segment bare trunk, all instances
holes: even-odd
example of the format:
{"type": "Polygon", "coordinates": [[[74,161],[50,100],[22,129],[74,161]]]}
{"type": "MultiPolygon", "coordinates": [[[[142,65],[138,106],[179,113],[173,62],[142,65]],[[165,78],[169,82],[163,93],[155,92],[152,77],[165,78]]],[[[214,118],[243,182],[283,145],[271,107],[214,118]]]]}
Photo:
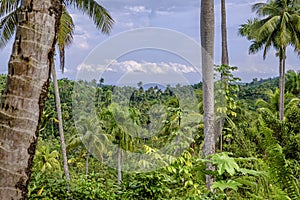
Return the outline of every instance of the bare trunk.
{"type": "Polygon", "coordinates": [[[118,153],[117,151],[118,155],[116,156],[118,156],[117,160],[118,158],[118,167],[117,165],[118,171],[118,185],[120,185],[122,180],[122,176],[121,165],[121,145],[119,141],[118,148],[118,153]]]}
{"type": "MultiPolygon", "coordinates": [[[[285,53],[283,54],[283,58],[280,58],[280,73],[279,71],[280,75],[280,94],[279,111],[279,119],[282,121],[284,118],[284,100],[285,96],[284,98],[285,86],[285,53]]],[[[285,51],[285,49],[283,50],[285,51]]]]}
{"type": "Polygon", "coordinates": [[[18,25],[14,44],[8,67],[8,74],[6,88],[2,97],[0,112],[0,190],[0,199],[27,199],[27,195],[28,191],[27,187],[30,179],[32,164],[38,138],[39,123],[46,98],[50,74],[50,68],[53,63],[53,58],[55,47],[57,30],[61,13],[61,2],[58,0],[21,0],[22,11],[18,16],[18,25]]]}
{"type": "Polygon", "coordinates": [[[54,63],[51,67],[51,71],[53,79],[54,89],[56,105],[56,108],[58,116],[59,130],[61,147],[62,153],[63,163],[64,173],[66,177],[67,182],[71,181],[70,180],[70,178],[68,166],[68,161],[66,151],[65,139],[64,137],[63,124],[61,108],[61,103],[60,99],[58,83],[55,70],[54,67],[54,63]]]}
{"type": "Polygon", "coordinates": [[[88,178],[89,168],[89,154],[90,154],[88,150],[87,149],[86,156],[86,163],[85,168],[86,178],[88,178]]]}
{"type": "MultiPolygon", "coordinates": [[[[203,84],[203,96],[204,118],[204,155],[207,156],[215,153],[215,145],[214,122],[214,76],[214,65],[213,61],[214,55],[214,1],[210,0],[201,0],[201,34],[202,56],[202,62],[203,84]]],[[[210,190],[212,185],[213,179],[210,175],[206,175],[206,181],[207,189],[210,190]]],[[[207,163],[207,170],[214,170],[213,166],[209,163],[207,163]]]]}
{"type": "MultiPolygon", "coordinates": [[[[228,47],[227,38],[226,11],[226,4],[225,0],[221,0],[221,24],[222,42],[222,65],[229,65],[228,47]]],[[[221,153],[223,150],[223,139],[222,132],[224,124],[224,119],[221,115],[221,117],[219,121],[216,125],[215,129],[216,141],[218,137],[219,138],[220,150],[221,153]]],[[[221,80],[224,84],[226,88],[227,84],[226,78],[222,73],[221,75],[221,80]]],[[[224,97],[221,94],[220,101],[221,102],[222,102],[224,97]]]]}
{"type": "Polygon", "coordinates": [[[226,16],[226,5],[225,0],[221,0],[221,19],[222,23],[221,23],[222,41],[222,65],[229,65],[228,47],[227,40],[227,33],[226,16]]]}

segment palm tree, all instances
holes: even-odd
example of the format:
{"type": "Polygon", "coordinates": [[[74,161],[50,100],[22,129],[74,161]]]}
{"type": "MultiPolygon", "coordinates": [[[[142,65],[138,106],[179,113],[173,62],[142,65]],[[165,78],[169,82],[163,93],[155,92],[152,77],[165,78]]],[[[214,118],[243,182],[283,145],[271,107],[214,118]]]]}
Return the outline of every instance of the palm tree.
{"type": "MultiPolygon", "coordinates": [[[[48,86],[49,71],[54,71],[54,65],[53,58],[55,49],[53,45],[58,44],[60,53],[62,71],[64,67],[64,47],[71,41],[73,31],[71,17],[62,4],[69,6],[73,6],[87,14],[94,22],[97,28],[107,34],[111,28],[113,21],[105,9],[93,0],[66,0],[62,1],[54,0],[48,0],[41,5],[41,1],[28,2],[24,0],[2,0],[0,6],[0,31],[2,35],[0,42],[1,47],[5,46],[16,31],[16,37],[12,55],[9,64],[9,77],[7,83],[7,89],[2,98],[2,114],[0,125],[2,123],[0,140],[5,141],[15,141],[13,137],[8,138],[5,132],[12,128],[19,130],[17,126],[22,126],[22,123],[11,123],[11,118],[15,118],[24,114],[18,110],[23,110],[23,107],[27,107],[28,114],[36,116],[34,117],[28,117],[29,121],[34,123],[23,123],[29,126],[28,132],[32,135],[31,139],[22,138],[27,145],[20,145],[30,147],[30,150],[24,158],[24,162],[18,166],[28,173],[23,173],[21,182],[17,179],[12,179],[10,183],[5,181],[11,173],[7,172],[0,179],[0,183],[5,182],[8,189],[17,185],[21,186],[14,190],[8,190],[11,192],[0,192],[0,197],[9,198],[9,196],[21,197],[25,198],[27,194],[27,190],[28,180],[30,176],[31,163],[34,155],[37,137],[38,126],[34,124],[39,121],[42,111],[48,86]],[[33,34],[41,31],[39,30],[45,30],[39,38],[33,34]],[[37,102],[35,106],[28,106],[33,104],[31,103],[23,104],[29,100],[37,102]],[[30,69],[30,66],[35,67],[43,67],[37,70],[30,69]],[[44,10],[55,10],[48,13],[47,18],[44,10]],[[32,14],[33,7],[36,12],[36,15],[32,14]],[[39,20],[35,18],[42,18],[43,15],[45,18],[39,20]],[[27,35],[25,42],[22,38],[27,35]],[[30,39],[33,43],[27,43],[30,39]],[[39,54],[35,52],[44,51],[39,54]],[[31,28],[34,23],[34,29],[31,28]],[[30,46],[26,44],[35,44],[30,46]],[[49,48],[46,51],[47,44],[49,48]],[[9,120],[9,126],[6,125],[9,120]],[[19,88],[13,87],[18,85],[19,88]],[[27,66],[26,68],[19,66],[27,66]]],[[[7,154],[9,149],[5,150],[1,149],[0,154],[7,154]]],[[[4,167],[0,165],[1,169],[9,168],[8,164],[4,162],[4,167]]],[[[25,150],[20,148],[20,152],[25,150]]],[[[14,156],[19,154],[9,155],[14,156]]]]}
{"type": "MultiPolygon", "coordinates": [[[[49,75],[51,65],[53,65],[53,58],[59,21],[61,14],[61,5],[59,0],[32,0],[34,1],[21,0],[21,6],[18,10],[19,15],[15,18],[19,22],[16,30],[16,34],[11,57],[10,56],[6,89],[3,94],[0,111],[0,155],[1,159],[0,166],[0,199],[26,199],[28,191],[27,187],[31,173],[31,169],[37,141],[39,128],[39,123],[47,94],[49,75]]],[[[4,0],[0,6],[1,13],[9,13],[14,7],[14,1],[6,1],[9,6],[3,7],[4,0]]]]}
{"type": "Polygon", "coordinates": [[[276,56],[280,57],[279,58],[280,88],[280,96],[279,119],[283,121],[284,113],[284,98],[285,76],[285,70],[286,50],[288,45],[294,46],[295,50],[299,50],[300,44],[300,22],[299,1],[289,0],[270,0],[265,3],[258,3],[253,5],[252,9],[256,12],[259,17],[265,17],[261,19],[248,20],[248,23],[241,25],[239,32],[242,36],[246,36],[246,37],[253,42],[249,48],[249,53],[255,53],[262,49],[263,49],[263,58],[265,59],[267,52],[272,45],[277,51],[276,56]]]}
{"type": "Polygon", "coordinates": [[[76,127],[78,131],[78,134],[75,134],[70,140],[70,144],[69,142],[68,148],[75,148],[81,145],[85,145],[86,151],[86,158],[85,156],[86,164],[85,168],[86,176],[87,177],[88,177],[89,169],[89,158],[91,154],[92,153],[100,159],[102,159],[102,155],[107,151],[106,147],[105,147],[108,142],[108,139],[106,135],[102,133],[101,128],[99,121],[99,120],[100,119],[83,116],[81,116],[76,123],[76,127]]]}
{"type": "MultiPolygon", "coordinates": [[[[262,99],[258,99],[256,102],[256,106],[260,109],[268,110],[269,113],[273,113],[274,115],[278,117],[279,116],[280,98],[280,90],[278,89],[277,88],[274,92],[271,90],[267,92],[268,97],[268,101],[266,101],[262,99]]],[[[288,109],[292,105],[297,102],[299,102],[299,99],[297,98],[293,98],[293,95],[289,94],[291,93],[286,93],[285,96],[286,96],[284,106],[285,104],[285,109],[288,109]]]]}
{"type": "Polygon", "coordinates": [[[55,150],[51,151],[49,147],[50,146],[39,145],[36,150],[35,162],[36,162],[38,170],[44,173],[51,173],[57,171],[55,170],[60,170],[60,163],[58,159],[59,157],[59,152],[55,150]]]}
{"type": "MultiPolygon", "coordinates": [[[[214,83],[213,79],[214,75],[214,65],[213,61],[214,57],[214,1],[208,0],[202,0],[201,3],[201,46],[203,47],[202,56],[202,61],[203,83],[203,96],[204,118],[204,133],[205,137],[204,142],[204,155],[207,156],[215,153],[215,146],[214,123],[214,83]]],[[[211,176],[207,174],[206,181],[207,189],[211,190],[211,187],[213,180],[211,176]]],[[[207,163],[207,170],[213,170],[213,166],[209,163],[207,163]]]]}
{"type": "MultiPolygon", "coordinates": [[[[221,23],[222,43],[222,59],[221,57],[222,62],[221,65],[224,66],[228,66],[229,64],[228,48],[227,39],[227,35],[226,16],[226,4],[225,0],[221,0],[221,23]]],[[[215,137],[220,139],[219,144],[220,142],[220,152],[222,152],[223,146],[223,139],[222,132],[224,121],[223,115],[219,117],[215,117],[216,122],[215,131],[215,137]]],[[[227,85],[228,87],[228,82],[226,76],[225,77],[223,73],[221,73],[221,82],[220,86],[222,90],[226,90],[227,85]]],[[[225,100],[224,99],[223,95],[220,95],[220,102],[222,102],[225,100]]]]}
{"type": "Polygon", "coordinates": [[[298,72],[298,73],[293,70],[289,70],[286,75],[286,90],[292,94],[296,97],[299,97],[300,93],[300,72],[298,72]]]}

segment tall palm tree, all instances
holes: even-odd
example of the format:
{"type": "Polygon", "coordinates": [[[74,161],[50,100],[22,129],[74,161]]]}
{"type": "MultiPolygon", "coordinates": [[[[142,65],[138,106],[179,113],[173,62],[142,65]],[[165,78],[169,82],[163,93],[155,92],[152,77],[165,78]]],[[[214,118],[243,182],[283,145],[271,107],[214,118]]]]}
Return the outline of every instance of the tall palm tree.
{"type": "MultiPolygon", "coordinates": [[[[1,160],[0,165],[0,199],[26,199],[28,191],[27,188],[31,172],[32,163],[38,138],[39,124],[47,93],[50,68],[53,64],[53,57],[55,49],[56,37],[59,24],[61,5],[60,0],[31,0],[33,1],[22,0],[18,9],[18,16],[14,18],[18,21],[15,39],[12,52],[8,66],[8,74],[6,88],[2,96],[0,111],[0,156],[1,160]]],[[[15,1],[6,1],[9,6],[3,7],[2,1],[0,7],[0,13],[4,12],[9,13],[14,6],[15,1]]]]}
{"type": "MultiPolygon", "coordinates": [[[[229,64],[228,48],[227,37],[226,9],[226,4],[225,0],[221,0],[221,24],[222,44],[222,50],[221,65],[225,65],[228,66],[229,64]]],[[[224,117],[222,116],[218,116],[220,117],[216,117],[215,116],[216,120],[215,132],[216,142],[219,137],[220,151],[221,152],[222,152],[223,146],[223,139],[222,132],[224,121],[224,117]]],[[[228,84],[228,82],[226,76],[225,77],[223,73],[221,73],[221,84],[220,86],[222,90],[225,90],[228,84]]],[[[220,102],[222,102],[225,100],[224,99],[223,95],[220,95],[220,102]]]]}
{"type": "MultiPolygon", "coordinates": [[[[214,65],[213,61],[214,57],[214,1],[210,0],[201,0],[201,21],[200,19],[201,25],[200,24],[201,32],[201,45],[203,49],[202,54],[202,62],[203,84],[203,96],[204,118],[204,136],[205,134],[204,143],[204,155],[207,156],[215,153],[215,145],[214,122],[214,80],[213,82],[214,74],[214,65]]],[[[207,189],[211,190],[211,187],[213,180],[211,176],[207,174],[206,181],[207,189]]],[[[208,170],[213,170],[213,166],[209,163],[207,163],[208,170]]]]}
{"type": "Polygon", "coordinates": [[[296,97],[299,97],[300,93],[300,72],[297,72],[293,70],[289,70],[286,75],[286,90],[292,94],[296,97]]]}
{"type": "Polygon", "coordinates": [[[71,138],[71,142],[69,144],[69,148],[74,148],[79,146],[80,145],[85,145],[86,151],[86,158],[85,156],[86,162],[85,170],[86,172],[86,177],[88,177],[89,169],[89,158],[91,154],[92,153],[100,159],[101,159],[103,154],[106,153],[107,149],[106,148],[106,144],[108,143],[108,139],[106,135],[102,133],[100,124],[98,119],[84,116],[82,116],[76,122],[76,126],[79,133],[75,135],[71,138]]]}
{"type": "Polygon", "coordinates": [[[300,4],[299,1],[291,0],[268,0],[267,3],[260,3],[254,4],[252,8],[256,13],[259,17],[263,17],[262,19],[258,18],[252,20],[248,20],[248,23],[241,25],[239,32],[242,36],[246,36],[246,37],[253,42],[249,48],[249,53],[255,53],[262,49],[263,49],[263,58],[265,59],[267,52],[272,45],[277,51],[276,56],[280,57],[279,58],[280,88],[280,96],[279,119],[283,121],[284,113],[284,100],[285,78],[285,70],[286,50],[288,45],[294,46],[295,50],[299,52],[300,42],[300,13],[299,8],[300,4]]]}
{"type": "MultiPolygon", "coordinates": [[[[4,47],[16,31],[16,38],[9,66],[9,76],[7,84],[7,89],[2,99],[2,110],[8,111],[11,107],[10,115],[3,113],[0,124],[6,125],[3,129],[7,129],[7,123],[11,129],[18,126],[11,123],[9,118],[14,118],[18,116],[23,116],[21,112],[15,112],[19,110],[18,105],[26,106],[23,102],[31,99],[39,103],[34,107],[27,106],[27,109],[34,109],[32,115],[36,115],[36,117],[27,117],[33,119],[33,122],[38,122],[41,116],[41,113],[45,99],[48,86],[49,70],[54,71],[54,65],[53,58],[55,49],[53,45],[58,44],[60,53],[62,71],[64,67],[64,47],[69,44],[72,38],[73,29],[71,18],[64,6],[73,6],[87,14],[94,22],[97,28],[107,34],[111,28],[113,21],[107,11],[94,0],[65,0],[61,1],[57,0],[37,1],[29,2],[25,0],[2,0],[0,6],[0,32],[2,36],[0,40],[0,46],[4,47]],[[27,45],[23,49],[28,51],[21,52],[20,44],[27,44],[31,39],[33,46],[27,45]],[[46,15],[45,10],[52,10],[48,14],[51,17],[40,20],[36,19],[42,16],[46,15]],[[40,40],[34,33],[44,29],[49,31],[42,32],[40,37],[45,40],[40,40]],[[34,64],[39,67],[44,67],[37,70],[31,70],[29,66],[34,64]],[[49,46],[49,50],[42,49],[42,45],[49,46]],[[36,87],[37,83],[31,81],[40,81],[40,88],[36,87]],[[35,16],[32,12],[33,8],[38,11],[35,16]],[[14,96],[19,92],[21,93],[19,97],[14,96]],[[17,66],[28,66],[24,67],[14,68],[17,66]],[[28,95],[36,91],[35,95],[28,95]],[[39,54],[34,53],[45,50],[39,54]],[[33,84],[28,84],[29,79],[33,84]],[[28,19],[28,13],[32,15],[28,19]],[[22,59],[16,57],[18,54],[22,59]],[[20,88],[13,87],[18,85],[20,88]],[[34,29],[31,28],[34,23],[34,29]],[[15,73],[18,68],[18,74],[15,73]],[[25,35],[25,43],[23,39],[25,35]],[[45,37],[49,37],[47,41],[45,37]],[[40,46],[36,45],[40,42],[40,46]],[[22,79],[18,80],[19,76],[22,79]],[[9,105],[12,103],[16,105],[9,105]]],[[[18,184],[18,189],[10,192],[4,192],[0,191],[0,197],[16,196],[26,198],[28,181],[30,176],[31,162],[34,155],[35,146],[37,139],[37,126],[33,126],[28,131],[33,137],[24,141],[32,145],[21,145],[24,146],[30,146],[30,150],[27,157],[24,158],[28,160],[29,165],[19,165],[26,173],[22,173],[22,182],[15,179],[10,183],[6,183],[8,189],[18,184]]],[[[8,139],[6,133],[1,131],[0,141],[3,136],[2,141],[10,141],[14,142],[15,138],[8,139]]],[[[10,173],[6,172],[6,176],[0,177],[0,183],[5,182],[10,173]]],[[[8,152],[1,149],[0,155],[8,152]]],[[[2,170],[7,168],[7,162],[3,166],[2,170]]],[[[65,157],[64,161],[68,160],[65,157]]]]}

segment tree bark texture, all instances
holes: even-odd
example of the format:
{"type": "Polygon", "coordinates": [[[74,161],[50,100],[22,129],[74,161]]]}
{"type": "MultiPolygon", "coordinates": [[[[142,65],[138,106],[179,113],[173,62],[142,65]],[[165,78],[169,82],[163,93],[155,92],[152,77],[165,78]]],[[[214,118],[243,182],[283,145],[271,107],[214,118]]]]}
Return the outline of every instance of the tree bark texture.
{"type": "Polygon", "coordinates": [[[63,123],[61,107],[61,103],[60,99],[58,83],[56,75],[56,72],[53,64],[51,67],[51,71],[53,79],[54,91],[55,94],[56,108],[58,116],[59,130],[61,147],[62,153],[63,163],[64,173],[66,177],[67,182],[71,181],[70,180],[70,176],[68,166],[68,161],[67,157],[65,140],[64,136],[63,123]]]}
{"type": "Polygon", "coordinates": [[[85,161],[86,159],[85,168],[85,172],[86,178],[88,178],[89,170],[89,156],[90,154],[87,148],[86,156],[85,161]]]}
{"type": "MultiPolygon", "coordinates": [[[[202,58],[203,96],[204,118],[204,155],[207,156],[215,153],[215,145],[214,122],[214,65],[213,61],[214,57],[214,1],[210,0],[201,0],[201,15],[200,20],[202,53],[202,58]]],[[[211,187],[213,180],[211,176],[207,175],[206,178],[207,189],[211,190],[211,187]]],[[[207,163],[207,170],[213,170],[213,166],[209,163],[207,163]]]]}
{"type": "Polygon", "coordinates": [[[221,24],[222,42],[222,65],[229,65],[228,47],[227,38],[227,24],[226,19],[227,21],[226,14],[226,4],[225,0],[221,0],[221,24]]]}
{"type": "MultiPolygon", "coordinates": [[[[222,63],[220,64],[225,65],[229,65],[228,47],[227,38],[227,31],[226,12],[226,4],[225,0],[221,0],[221,23],[222,43],[222,58],[221,56],[222,63]]],[[[215,131],[216,143],[218,138],[219,138],[220,150],[221,153],[223,149],[223,137],[222,132],[224,123],[224,119],[221,115],[220,118],[216,124],[215,131]]],[[[226,78],[222,73],[221,75],[221,80],[222,82],[225,86],[225,88],[222,88],[225,90],[228,84],[226,78]]],[[[225,101],[223,96],[221,94],[220,101],[221,102],[225,101]]]]}
{"type": "Polygon", "coordinates": [[[28,185],[30,178],[33,159],[35,152],[38,137],[39,123],[44,105],[46,99],[50,74],[50,68],[53,62],[53,57],[55,49],[56,35],[61,14],[61,4],[60,0],[21,0],[21,11],[18,16],[18,26],[11,56],[8,65],[8,73],[6,87],[2,97],[0,112],[0,199],[6,200],[17,199],[27,199],[28,185]]]}
{"type": "Polygon", "coordinates": [[[280,90],[280,94],[279,111],[279,119],[282,121],[284,118],[284,105],[285,101],[284,103],[285,96],[284,98],[285,90],[285,56],[284,58],[280,58],[280,65],[279,69],[281,70],[279,70],[280,76],[280,87],[279,85],[280,90]]]}
{"type": "Polygon", "coordinates": [[[118,167],[117,165],[118,175],[118,183],[119,187],[122,181],[122,176],[121,161],[121,143],[119,140],[117,155],[118,153],[117,157],[117,161],[118,167]]]}

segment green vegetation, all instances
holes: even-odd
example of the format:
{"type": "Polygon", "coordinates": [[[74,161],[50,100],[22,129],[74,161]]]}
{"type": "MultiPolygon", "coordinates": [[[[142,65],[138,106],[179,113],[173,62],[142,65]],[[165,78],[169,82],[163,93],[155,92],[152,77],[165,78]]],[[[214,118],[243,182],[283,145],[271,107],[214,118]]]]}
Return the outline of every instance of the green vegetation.
{"type": "MultiPolygon", "coordinates": [[[[70,170],[71,180],[70,185],[71,193],[66,191],[67,183],[64,178],[59,137],[57,115],[55,111],[55,101],[53,88],[51,84],[40,127],[40,137],[34,160],[33,173],[29,187],[29,199],[67,199],[70,194],[73,199],[270,199],[299,199],[300,195],[300,162],[300,101],[294,94],[286,93],[286,113],[283,121],[278,120],[279,91],[276,87],[279,78],[256,81],[245,84],[236,84],[237,79],[229,73],[236,68],[217,67],[219,72],[226,71],[228,79],[228,86],[225,93],[227,99],[231,99],[228,104],[219,106],[226,110],[226,116],[225,125],[222,131],[222,147],[223,153],[218,152],[208,160],[203,157],[201,151],[203,144],[203,122],[196,124],[182,120],[180,116],[184,114],[184,110],[180,110],[185,102],[178,102],[174,91],[188,91],[186,86],[168,87],[164,90],[154,87],[147,89],[141,88],[111,86],[103,84],[87,83],[96,89],[94,102],[97,114],[95,119],[88,116],[83,116],[75,123],[73,119],[72,100],[74,81],[63,79],[59,80],[64,126],[70,170]],[[118,179],[118,166],[112,168],[102,163],[102,159],[111,152],[104,143],[113,142],[123,151],[135,152],[139,151],[146,154],[156,154],[156,150],[163,147],[175,138],[177,134],[181,134],[188,138],[189,147],[185,149],[168,165],[153,171],[142,173],[131,173],[124,171],[118,179]],[[135,137],[128,133],[130,120],[140,127],[148,127],[151,119],[151,113],[159,113],[159,108],[154,105],[165,105],[164,121],[157,134],[151,136],[135,137]],[[214,176],[215,180],[212,186],[216,192],[207,191],[205,181],[205,174],[210,174],[214,176]],[[207,171],[205,162],[210,162],[216,167],[216,171],[207,171]],[[130,99],[126,109],[122,104],[122,99],[130,99]]],[[[198,99],[199,118],[202,118],[202,106],[201,91],[198,85],[193,85],[193,89],[198,99]]],[[[127,156],[123,153],[120,157],[121,165],[126,167],[127,156]]],[[[1,75],[0,84],[3,91],[6,77],[1,75]]],[[[152,163],[140,162],[141,167],[152,163]]]]}

